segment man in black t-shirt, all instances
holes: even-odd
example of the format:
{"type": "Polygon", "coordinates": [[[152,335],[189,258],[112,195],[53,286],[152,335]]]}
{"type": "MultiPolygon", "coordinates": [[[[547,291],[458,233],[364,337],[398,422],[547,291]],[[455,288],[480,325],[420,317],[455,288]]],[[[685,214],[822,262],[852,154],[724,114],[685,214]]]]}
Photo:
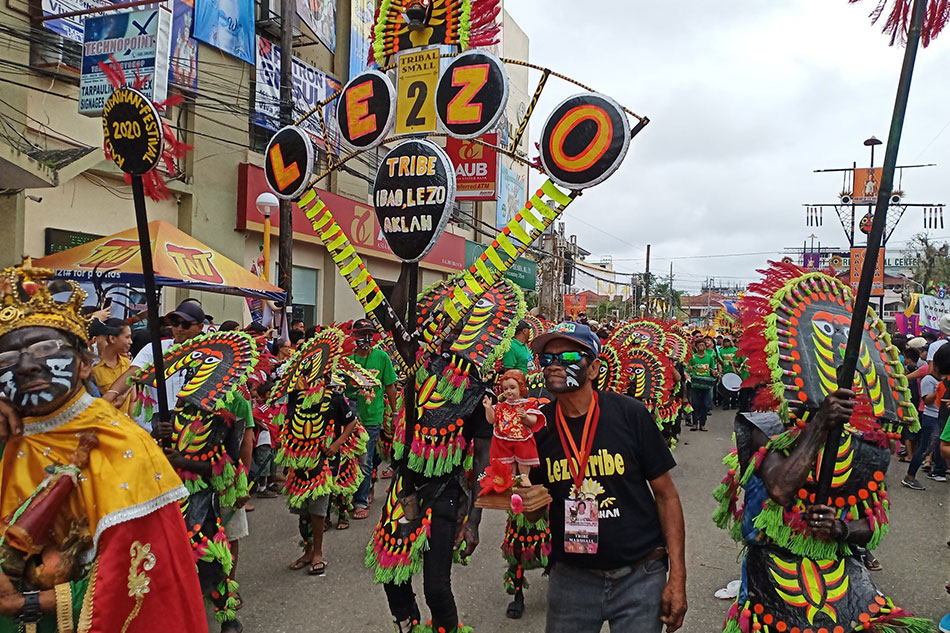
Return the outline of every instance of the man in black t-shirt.
{"type": "Polygon", "coordinates": [[[546,386],[556,399],[541,409],[549,423],[535,436],[541,465],[530,476],[547,487],[553,499],[550,511],[553,563],[548,594],[547,633],[599,633],[605,620],[613,632],[659,633],[664,623],[670,633],[681,627],[687,607],[685,592],[685,528],[680,500],[669,473],[675,463],[652,416],[641,402],[620,394],[594,391],[592,384],[598,372],[600,342],[586,324],[563,323],[532,341],[532,350],[539,355],[546,386]]]}

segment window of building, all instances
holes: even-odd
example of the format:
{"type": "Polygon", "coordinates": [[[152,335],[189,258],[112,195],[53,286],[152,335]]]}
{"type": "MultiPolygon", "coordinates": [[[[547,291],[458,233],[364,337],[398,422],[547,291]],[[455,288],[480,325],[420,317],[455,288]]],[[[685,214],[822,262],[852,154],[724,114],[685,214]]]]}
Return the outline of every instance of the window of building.
{"type": "Polygon", "coordinates": [[[307,327],[317,325],[319,289],[318,284],[320,272],[316,269],[294,266],[292,270],[293,311],[292,320],[303,320],[307,327]]]}

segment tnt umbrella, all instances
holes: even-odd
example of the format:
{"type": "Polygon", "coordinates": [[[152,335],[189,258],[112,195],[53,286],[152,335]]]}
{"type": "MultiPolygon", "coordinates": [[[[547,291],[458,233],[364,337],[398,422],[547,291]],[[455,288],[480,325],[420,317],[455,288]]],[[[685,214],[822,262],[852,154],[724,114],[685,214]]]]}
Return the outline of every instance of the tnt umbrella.
{"type": "MultiPolygon", "coordinates": [[[[154,272],[155,285],[259,298],[274,301],[284,301],[285,294],[280,288],[255,275],[245,268],[167,222],[153,221],[147,224],[150,238],[151,267],[154,272]]],[[[138,287],[144,287],[143,259],[136,226],[124,231],[35,260],[34,265],[52,268],[59,278],[88,281],[101,274],[109,283],[127,284],[138,287]]]]}

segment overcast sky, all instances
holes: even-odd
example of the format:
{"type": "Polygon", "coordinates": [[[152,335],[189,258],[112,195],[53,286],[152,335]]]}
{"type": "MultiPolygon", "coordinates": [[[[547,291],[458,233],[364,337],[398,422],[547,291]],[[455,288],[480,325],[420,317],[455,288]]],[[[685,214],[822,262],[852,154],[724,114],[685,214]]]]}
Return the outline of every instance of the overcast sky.
{"type": "MultiPolygon", "coordinates": [[[[807,227],[802,203],[834,202],[843,182],[839,174],[815,174],[813,169],[866,165],[870,154],[862,142],[871,135],[886,140],[904,48],[887,46],[889,39],[867,17],[877,0],[850,4],[845,0],[727,1],[690,0],[674,3],[644,1],[508,0],[505,7],[530,38],[530,60],[577,79],[652,120],[633,142],[623,166],[606,182],[587,191],[566,212],[567,231],[596,256],[612,255],[618,271],[642,271],[646,243],[652,244],[652,271],[668,274],[670,258],[770,251],[798,245],[814,231],[824,245],[848,246],[833,210],[825,210],[823,227],[807,227]]],[[[904,171],[903,187],[908,202],[947,202],[950,194],[950,29],[918,55],[898,164],[937,163],[937,167],[904,171]]],[[[674,261],[675,287],[695,292],[707,275],[747,284],[769,255],[681,259],[674,261]]],[[[531,126],[534,137],[556,102],[578,90],[563,81],[551,81],[531,126]]],[[[923,229],[922,211],[910,208],[892,238],[891,250],[923,229]]],[[[950,212],[945,229],[931,234],[950,238],[950,212]]],[[[883,162],[883,145],[876,150],[876,165],[883,162]]]]}

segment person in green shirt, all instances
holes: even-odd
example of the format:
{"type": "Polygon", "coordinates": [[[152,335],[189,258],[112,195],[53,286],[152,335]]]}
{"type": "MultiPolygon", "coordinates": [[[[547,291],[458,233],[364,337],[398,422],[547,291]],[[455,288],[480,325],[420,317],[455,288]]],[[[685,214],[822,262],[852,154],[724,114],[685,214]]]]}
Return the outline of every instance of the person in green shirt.
{"type": "Polygon", "coordinates": [[[397,408],[397,395],[395,385],[397,378],[392,362],[388,354],[381,350],[372,348],[373,339],[376,329],[368,319],[359,319],[353,323],[353,334],[356,344],[356,350],[349,357],[354,363],[375,373],[381,384],[375,391],[374,397],[369,400],[352,387],[347,389],[346,395],[349,400],[356,402],[358,418],[369,434],[366,453],[361,457],[364,478],[354,497],[354,519],[364,519],[368,517],[369,496],[372,486],[372,472],[377,440],[383,420],[384,409],[383,392],[389,401],[390,407],[394,412],[397,408]]]}
{"type": "Polygon", "coordinates": [[[529,369],[529,365],[533,365],[533,357],[527,345],[530,335],[531,329],[529,324],[524,321],[520,321],[516,327],[514,337],[507,352],[502,357],[503,370],[514,369],[518,369],[527,376],[529,369]]]}
{"type": "Polygon", "coordinates": [[[702,339],[697,339],[694,344],[694,352],[688,362],[686,370],[691,380],[690,398],[693,409],[693,424],[690,431],[707,431],[705,427],[708,414],[712,406],[712,390],[715,385],[718,374],[718,360],[713,350],[707,349],[706,342],[702,339]]]}
{"type": "MultiPolygon", "coordinates": [[[[718,352],[721,369],[722,374],[732,373],[739,374],[738,353],[738,348],[735,346],[731,337],[727,335],[723,338],[723,342],[718,352]]],[[[733,408],[737,408],[738,404],[739,393],[723,390],[723,410],[728,410],[733,408]]]]}

